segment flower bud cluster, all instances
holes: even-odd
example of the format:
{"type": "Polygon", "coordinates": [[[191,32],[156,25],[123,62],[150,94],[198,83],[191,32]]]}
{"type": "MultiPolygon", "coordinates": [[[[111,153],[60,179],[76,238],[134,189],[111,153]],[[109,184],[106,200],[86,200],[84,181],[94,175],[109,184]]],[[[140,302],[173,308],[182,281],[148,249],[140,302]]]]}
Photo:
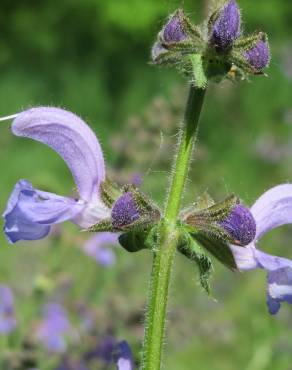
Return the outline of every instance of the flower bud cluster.
{"type": "Polygon", "coordinates": [[[208,21],[199,26],[194,25],[181,9],[172,14],[163,28],[158,35],[158,37],[152,49],[152,60],[154,64],[177,67],[181,71],[188,76],[197,87],[202,88],[206,86],[207,82],[211,80],[219,82],[224,78],[236,79],[241,79],[246,78],[248,74],[263,74],[263,69],[269,65],[270,56],[267,35],[262,32],[255,33],[247,37],[242,35],[241,28],[241,16],[239,8],[235,0],[229,0],[211,14],[208,21]]]}

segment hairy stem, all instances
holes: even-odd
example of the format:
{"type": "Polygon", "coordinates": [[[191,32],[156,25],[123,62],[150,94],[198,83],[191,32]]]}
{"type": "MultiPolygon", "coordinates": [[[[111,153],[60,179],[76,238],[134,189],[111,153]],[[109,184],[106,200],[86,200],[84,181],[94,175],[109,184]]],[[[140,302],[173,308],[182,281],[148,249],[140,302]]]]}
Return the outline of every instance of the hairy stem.
{"type": "Polygon", "coordinates": [[[178,145],[178,150],[175,157],[175,162],[172,174],[170,186],[165,209],[164,218],[161,222],[156,250],[154,254],[148,297],[148,303],[146,317],[142,365],[141,370],[161,370],[161,365],[162,349],[164,338],[168,295],[171,275],[179,234],[176,228],[176,222],[178,215],[181,201],[190,163],[194,143],[196,139],[199,119],[205,94],[205,90],[196,88],[191,85],[186,107],[183,124],[181,128],[178,145]]]}

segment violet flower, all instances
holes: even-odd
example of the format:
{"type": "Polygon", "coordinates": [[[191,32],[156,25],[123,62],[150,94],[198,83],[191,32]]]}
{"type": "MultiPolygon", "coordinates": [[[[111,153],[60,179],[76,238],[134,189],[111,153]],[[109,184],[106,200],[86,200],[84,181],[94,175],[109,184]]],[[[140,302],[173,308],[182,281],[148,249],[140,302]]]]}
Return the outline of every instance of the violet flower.
{"type": "Polygon", "coordinates": [[[256,233],[252,242],[245,247],[241,247],[233,245],[231,247],[238,269],[244,271],[259,268],[263,269],[267,271],[267,304],[270,313],[275,314],[280,310],[281,303],[285,301],[292,304],[292,261],[288,259],[271,255],[261,251],[256,248],[257,241],[265,234],[269,231],[279,226],[292,223],[292,184],[284,184],[275,187],[264,193],[255,203],[251,208],[250,211],[256,223],[256,233]]]}
{"type": "Polygon", "coordinates": [[[106,267],[114,265],[116,259],[115,254],[112,249],[112,245],[113,246],[118,244],[118,239],[119,235],[118,233],[104,232],[99,233],[95,234],[91,238],[86,241],[83,247],[84,252],[89,256],[94,258],[98,264],[106,267]]]}
{"type": "Polygon", "coordinates": [[[216,45],[220,50],[225,50],[232,46],[233,41],[239,37],[240,33],[240,12],[237,4],[235,0],[230,0],[224,6],[214,24],[213,24],[211,36],[212,43],[216,45]]]}
{"type": "Polygon", "coordinates": [[[71,326],[66,311],[62,305],[55,303],[49,303],[44,307],[43,312],[43,319],[38,329],[36,334],[36,338],[46,347],[49,352],[56,353],[63,353],[66,349],[66,343],[65,336],[71,332],[71,326]]]}
{"type": "Polygon", "coordinates": [[[12,131],[16,136],[27,137],[47,145],[57,152],[65,161],[70,169],[79,193],[79,199],[75,199],[61,196],[55,194],[34,189],[32,185],[26,180],[20,180],[16,185],[10,197],[3,216],[5,220],[4,231],[9,242],[14,243],[19,240],[35,240],[43,238],[48,234],[52,225],[69,220],[82,227],[87,228],[110,216],[110,210],[102,201],[100,197],[100,185],[105,179],[105,166],[102,151],[97,138],[87,124],[74,114],[65,110],[51,107],[40,107],[27,110],[17,115],[12,124],[12,131]]]}
{"type": "Polygon", "coordinates": [[[0,334],[7,334],[14,330],[17,324],[14,311],[14,299],[13,294],[11,290],[7,285],[1,284],[0,287],[0,334]]]}

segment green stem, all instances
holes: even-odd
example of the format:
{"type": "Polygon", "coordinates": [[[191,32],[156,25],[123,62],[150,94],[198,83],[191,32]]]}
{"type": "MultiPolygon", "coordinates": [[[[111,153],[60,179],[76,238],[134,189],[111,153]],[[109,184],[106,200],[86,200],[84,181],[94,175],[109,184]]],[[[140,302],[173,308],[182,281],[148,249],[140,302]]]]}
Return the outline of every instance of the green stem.
{"type": "Polygon", "coordinates": [[[194,144],[197,134],[198,124],[205,94],[205,90],[196,88],[191,86],[186,106],[184,119],[179,138],[178,149],[172,174],[171,182],[166,204],[164,219],[161,223],[159,232],[159,236],[154,256],[148,298],[148,304],[146,316],[142,366],[141,370],[160,370],[161,366],[162,349],[164,338],[166,315],[169,288],[172,269],[179,236],[179,233],[176,227],[176,222],[178,215],[182,196],[190,164],[191,156],[194,144]]]}

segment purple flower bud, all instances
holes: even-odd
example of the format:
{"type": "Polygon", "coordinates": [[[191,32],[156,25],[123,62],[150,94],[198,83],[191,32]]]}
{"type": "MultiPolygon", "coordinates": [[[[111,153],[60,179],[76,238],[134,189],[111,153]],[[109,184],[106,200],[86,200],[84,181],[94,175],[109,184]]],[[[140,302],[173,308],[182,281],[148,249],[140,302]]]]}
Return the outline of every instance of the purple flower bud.
{"type": "Polygon", "coordinates": [[[179,42],[184,40],[188,37],[184,31],[183,26],[179,12],[177,12],[173,15],[172,15],[167,23],[164,27],[163,32],[163,38],[165,42],[179,42]]]}
{"type": "Polygon", "coordinates": [[[258,71],[260,71],[265,68],[268,64],[270,59],[270,56],[268,44],[266,41],[260,40],[255,46],[246,52],[245,52],[244,56],[250,64],[253,67],[258,71]]]}
{"type": "Polygon", "coordinates": [[[114,227],[119,228],[132,224],[135,221],[140,217],[139,211],[136,204],[133,196],[131,192],[126,192],[115,202],[113,206],[111,215],[112,219],[112,223],[114,227]]]}
{"type": "Polygon", "coordinates": [[[235,0],[231,0],[224,6],[221,12],[215,22],[213,26],[212,33],[211,37],[212,41],[219,49],[224,50],[229,48],[234,40],[240,35],[240,12],[237,4],[235,0]]]}
{"type": "Polygon", "coordinates": [[[226,219],[225,219],[219,223],[225,230],[234,240],[234,244],[237,244],[243,246],[247,245],[253,241],[255,237],[256,233],[256,223],[253,216],[249,210],[241,204],[237,204],[232,210],[226,219]]]}

